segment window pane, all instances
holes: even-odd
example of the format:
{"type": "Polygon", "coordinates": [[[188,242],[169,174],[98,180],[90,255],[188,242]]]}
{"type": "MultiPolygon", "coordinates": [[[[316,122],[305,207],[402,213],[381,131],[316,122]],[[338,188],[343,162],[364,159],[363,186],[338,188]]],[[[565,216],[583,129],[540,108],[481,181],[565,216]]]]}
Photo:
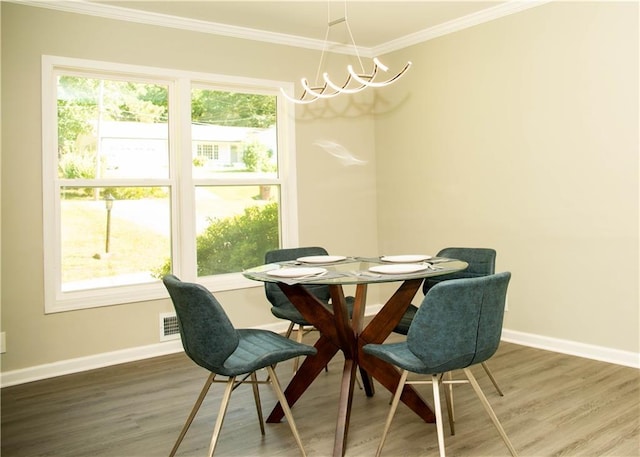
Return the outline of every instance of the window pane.
{"type": "Polygon", "coordinates": [[[167,122],[168,88],[160,85],[72,76],[59,76],[57,82],[58,132],[58,177],[69,179],[130,178],[168,178],[168,126],[167,122]]]}
{"type": "Polygon", "coordinates": [[[196,186],[197,263],[198,276],[202,276],[238,272],[244,269],[264,263],[264,255],[268,251],[279,247],[279,186],[196,186]]]}
{"type": "Polygon", "coordinates": [[[61,253],[62,291],[74,291],[155,281],[160,273],[170,269],[169,260],[171,255],[170,238],[170,212],[169,189],[165,187],[134,187],[92,188],[68,187],[61,190],[61,253]]]}
{"type": "Polygon", "coordinates": [[[224,172],[224,177],[275,177],[277,173],[276,96],[247,94],[196,88],[192,90],[192,135],[193,177],[200,178],[218,176],[224,172]]]}

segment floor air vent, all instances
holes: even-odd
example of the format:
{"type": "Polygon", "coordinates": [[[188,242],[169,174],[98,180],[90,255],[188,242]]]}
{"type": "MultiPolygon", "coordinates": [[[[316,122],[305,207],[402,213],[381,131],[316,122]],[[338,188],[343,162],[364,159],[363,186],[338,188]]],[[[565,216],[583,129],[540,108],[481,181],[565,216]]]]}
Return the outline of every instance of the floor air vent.
{"type": "Polygon", "coordinates": [[[173,313],[161,313],[160,316],[160,341],[174,340],[180,338],[177,316],[173,313]]]}

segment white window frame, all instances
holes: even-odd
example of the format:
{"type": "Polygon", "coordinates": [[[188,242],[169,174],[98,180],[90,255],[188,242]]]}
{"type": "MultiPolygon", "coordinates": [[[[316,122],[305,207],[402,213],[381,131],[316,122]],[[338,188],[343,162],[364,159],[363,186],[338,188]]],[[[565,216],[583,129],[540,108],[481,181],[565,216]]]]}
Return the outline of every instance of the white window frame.
{"type": "MultiPolygon", "coordinates": [[[[174,121],[169,123],[169,152],[170,176],[166,179],[147,180],[150,186],[170,186],[173,273],[187,281],[198,281],[214,292],[252,287],[262,287],[261,283],[245,279],[241,272],[197,278],[195,210],[195,187],[199,185],[276,185],[280,187],[280,238],[282,246],[294,246],[298,244],[297,186],[295,167],[295,120],[293,104],[280,95],[280,86],[290,93],[293,83],[178,70],[55,56],[42,55],[42,139],[44,286],[45,314],[165,298],[169,295],[160,281],[143,284],[111,287],[69,292],[61,292],[61,237],[60,188],[62,181],[68,185],[97,185],[95,180],[63,180],[58,177],[57,162],[57,98],[56,71],[77,71],[89,76],[94,71],[96,77],[118,77],[170,85],[169,118],[174,121]],[[192,177],[192,150],[190,101],[192,85],[204,84],[214,89],[277,96],[278,142],[278,177],[271,179],[245,178],[241,179],[199,180],[192,177]]],[[[145,180],[101,179],[100,186],[146,185],[145,180]]]]}

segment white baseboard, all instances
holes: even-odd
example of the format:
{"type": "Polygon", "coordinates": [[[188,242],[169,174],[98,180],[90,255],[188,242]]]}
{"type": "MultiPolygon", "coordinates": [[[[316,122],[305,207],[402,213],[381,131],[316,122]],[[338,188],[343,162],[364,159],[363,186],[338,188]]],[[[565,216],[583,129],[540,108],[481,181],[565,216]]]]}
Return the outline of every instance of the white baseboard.
{"type": "MultiPolygon", "coordinates": [[[[59,376],[155,357],[176,353],[183,350],[180,340],[174,340],[156,344],[100,354],[72,359],[16,370],[0,373],[0,387],[7,387],[59,376]]],[[[635,368],[640,368],[640,354],[636,353],[543,336],[505,329],[502,335],[503,341],[565,354],[582,357],[635,368]]],[[[288,325],[283,322],[257,327],[263,329],[270,330],[280,333],[285,332],[288,325]]],[[[381,305],[367,306],[367,315],[373,315],[380,309],[381,305]]]]}
{"type": "Polygon", "coordinates": [[[6,387],[40,380],[109,366],[178,352],[183,350],[180,339],[157,344],[133,348],[72,359],[15,370],[0,373],[0,387],[6,387]]]}
{"type": "MultiPolygon", "coordinates": [[[[155,344],[72,359],[0,373],[0,388],[12,386],[59,376],[76,373],[109,366],[171,354],[183,351],[180,339],[155,344]]],[[[285,323],[276,323],[268,325],[257,327],[274,331],[278,333],[284,333],[289,325],[285,323]]]]}
{"type": "MultiPolygon", "coordinates": [[[[635,368],[640,368],[640,353],[637,353],[572,341],[512,330],[507,329],[503,329],[501,340],[507,342],[569,355],[635,368]]],[[[381,309],[383,305],[375,305],[371,306],[367,306],[367,315],[373,315],[381,309]]]]}
{"type": "Polygon", "coordinates": [[[521,332],[507,329],[503,329],[502,336],[502,341],[504,341],[554,352],[575,356],[636,368],[640,368],[640,353],[637,353],[572,341],[539,335],[521,332]]]}

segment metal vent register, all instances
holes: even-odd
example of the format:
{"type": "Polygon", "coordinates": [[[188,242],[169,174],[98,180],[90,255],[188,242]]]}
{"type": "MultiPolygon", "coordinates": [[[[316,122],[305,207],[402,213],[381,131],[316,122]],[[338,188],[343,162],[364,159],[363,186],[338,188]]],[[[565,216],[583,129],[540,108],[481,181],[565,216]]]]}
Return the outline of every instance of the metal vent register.
{"type": "Polygon", "coordinates": [[[164,341],[178,339],[180,338],[177,316],[173,313],[161,313],[160,316],[160,341],[164,341]]]}

